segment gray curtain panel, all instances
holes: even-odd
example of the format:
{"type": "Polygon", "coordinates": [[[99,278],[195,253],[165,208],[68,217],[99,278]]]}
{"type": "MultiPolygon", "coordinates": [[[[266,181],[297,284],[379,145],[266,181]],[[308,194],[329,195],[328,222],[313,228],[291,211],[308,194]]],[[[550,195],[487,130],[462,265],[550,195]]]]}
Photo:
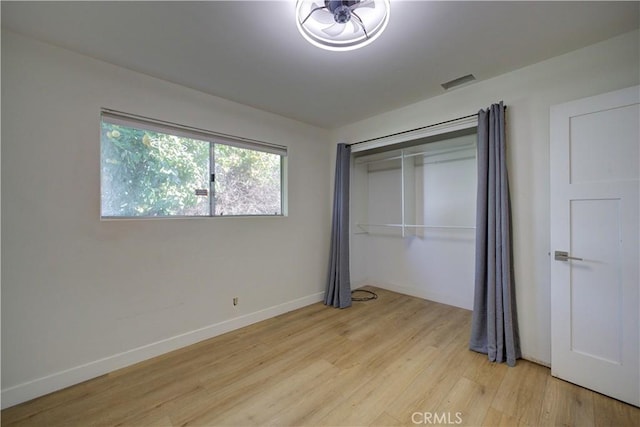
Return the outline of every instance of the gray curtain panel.
{"type": "Polygon", "coordinates": [[[470,349],[487,354],[491,361],[502,362],[506,361],[509,366],[514,366],[521,354],[518,328],[512,260],[511,220],[510,201],[506,162],[505,119],[505,105],[501,102],[478,112],[478,185],[477,202],[475,292],[470,343],[470,349]]]}
{"type": "Polygon", "coordinates": [[[351,291],[349,265],[349,200],[350,162],[351,148],[345,144],[338,144],[337,148],[335,182],[330,255],[329,270],[324,303],[339,308],[351,307],[351,291]]]}

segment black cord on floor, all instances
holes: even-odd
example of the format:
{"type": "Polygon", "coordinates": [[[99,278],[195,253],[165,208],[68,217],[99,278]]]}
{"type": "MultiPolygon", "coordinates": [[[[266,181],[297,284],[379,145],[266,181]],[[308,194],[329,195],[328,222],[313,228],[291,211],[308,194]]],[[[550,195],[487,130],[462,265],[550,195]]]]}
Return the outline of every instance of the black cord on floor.
{"type": "Polygon", "coordinates": [[[357,289],[352,291],[351,290],[352,300],[353,301],[367,301],[374,300],[378,298],[378,295],[374,292],[369,290],[363,289],[357,289]],[[369,294],[368,296],[357,297],[353,297],[356,292],[361,292],[369,294]]]}

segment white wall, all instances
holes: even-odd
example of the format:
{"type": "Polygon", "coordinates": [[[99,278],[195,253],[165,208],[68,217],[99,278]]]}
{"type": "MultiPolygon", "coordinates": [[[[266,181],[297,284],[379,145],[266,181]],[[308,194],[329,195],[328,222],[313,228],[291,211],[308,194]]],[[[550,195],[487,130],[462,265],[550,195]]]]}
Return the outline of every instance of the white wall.
{"type": "MultiPolygon", "coordinates": [[[[380,155],[356,159],[353,167],[351,191],[352,222],[351,253],[353,261],[351,265],[352,288],[357,288],[366,284],[472,310],[474,291],[475,246],[475,229],[443,227],[471,227],[475,226],[476,174],[475,147],[452,153],[404,158],[404,170],[400,160],[380,161],[380,155]],[[404,224],[438,226],[443,228],[405,228],[405,238],[401,228],[374,225],[366,227],[357,224],[402,224],[404,213],[404,224]],[[378,159],[371,163],[365,163],[366,159],[378,159]]],[[[477,137],[473,134],[411,148],[409,152],[428,151],[432,153],[451,147],[474,144],[477,137]]],[[[399,154],[395,150],[386,157],[394,157],[399,154]]]]}
{"type": "Polygon", "coordinates": [[[640,83],[640,34],[636,31],[488,80],[479,82],[424,101],[337,129],[332,133],[335,142],[355,142],[471,114],[503,99],[508,106],[507,119],[508,156],[514,223],[514,255],[518,310],[522,348],[525,358],[550,364],[550,336],[549,239],[549,109],[551,105],[631,86],[640,83]]]}
{"type": "Polygon", "coordinates": [[[330,178],[326,131],[150,77],[3,31],[2,36],[2,347],[2,403],[4,407],[172,349],[320,300],[326,274],[330,220],[327,207],[330,178]],[[289,146],[289,217],[100,221],[99,128],[101,106],[216,131],[289,146]],[[239,307],[232,307],[232,297],[239,296],[239,307]]]}

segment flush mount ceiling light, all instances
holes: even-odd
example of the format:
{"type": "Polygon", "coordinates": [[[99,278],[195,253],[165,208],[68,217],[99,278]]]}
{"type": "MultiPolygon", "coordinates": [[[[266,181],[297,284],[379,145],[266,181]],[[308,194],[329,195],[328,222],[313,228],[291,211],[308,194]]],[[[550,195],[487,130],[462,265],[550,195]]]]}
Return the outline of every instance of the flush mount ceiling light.
{"type": "Polygon", "coordinates": [[[382,34],[388,23],[390,11],[389,0],[364,0],[338,1],[298,0],[296,7],[296,18],[298,30],[309,42],[318,47],[329,50],[338,51],[346,51],[356,49],[368,45],[382,34]]]}

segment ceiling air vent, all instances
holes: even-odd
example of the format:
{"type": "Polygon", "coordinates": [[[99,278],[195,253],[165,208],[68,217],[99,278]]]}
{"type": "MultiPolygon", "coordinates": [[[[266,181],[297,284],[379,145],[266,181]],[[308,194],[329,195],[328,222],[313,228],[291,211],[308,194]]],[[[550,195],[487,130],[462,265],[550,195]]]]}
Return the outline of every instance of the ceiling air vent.
{"type": "Polygon", "coordinates": [[[452,80],[441,84],[442,87],[446,90],[448,90],[472,81],[476,80],[474,76],[471,74],[469,74],[452,80]]]}

